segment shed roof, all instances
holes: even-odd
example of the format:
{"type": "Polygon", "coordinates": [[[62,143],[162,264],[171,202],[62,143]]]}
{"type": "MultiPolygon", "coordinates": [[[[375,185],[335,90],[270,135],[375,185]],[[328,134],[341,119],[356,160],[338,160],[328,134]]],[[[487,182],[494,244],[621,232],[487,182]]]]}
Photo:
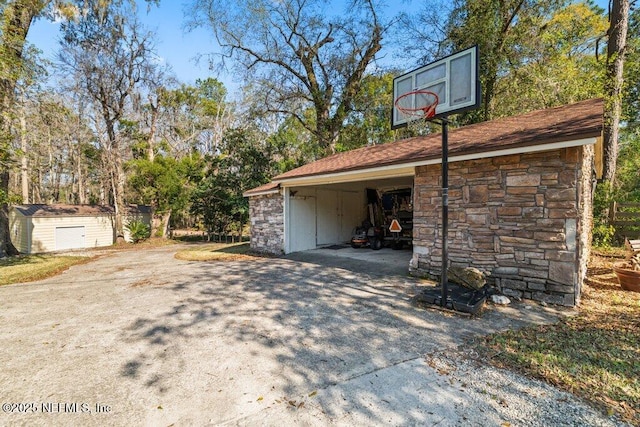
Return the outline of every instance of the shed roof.
{"type": "MultiPolygon", "coordinates": [[[[101,205],[81,205],[59,204],[24,204],[20,205],[15,205],[12,207],[25,216],[38,217],[55,217],[78,216],[105,216],[112,215],[116,212],[113,206],[101,205]]],[[[147,214],[151,212],[151,207],[142,205],[127,205],[127,214],[147,214]]]]}
{"type": "Polygon", "coordinates": [[[273,193],[277,191],[279,188],[279,184],[275,182],[271,182],[267,183],[258,187],[251,189],[245,192],[244,195],[248,195],[255,196],[263,194],[273,193]]]}
{"type": "MultiPolygon", "coordinates": [[[[449,157],[464,155],[503,150],[510,148],[525,147],[600,136],[603,128],[603,99],[592,99],[569,105],[530,112],[522,115],[496,119],[451,130],[448,135],[449,157]]],[[[276,176],[272,181],[279,182],[297,178],[414,162],[422,160],[437,159],[441,158],[441,134],[414,137],[380,145],[369,146],[342,153],[335,154],[276,176]]]]}
{"type": "MultiPolygon", "coordinates": [[[[604,104],[602,99],[598,98],[562,106],[534,111],[516,116],[501,118],[481,123],[466,126],[449,131],[448,142],[450,161],[458,157],[470,158],[485,157],[493,152],[512,150],[525,151],[529,147],[543,147],[551,144],[600,137],[602,133],[604,104]]],[[[387,166],[402,166],[441,159],[441,133],[409,138],[384,144],[365,147],[332,155],[276,176],[271,182],[245,192],[246,197],[277,192],[281,183],[296,179],[371,169],[387,166]]]]}

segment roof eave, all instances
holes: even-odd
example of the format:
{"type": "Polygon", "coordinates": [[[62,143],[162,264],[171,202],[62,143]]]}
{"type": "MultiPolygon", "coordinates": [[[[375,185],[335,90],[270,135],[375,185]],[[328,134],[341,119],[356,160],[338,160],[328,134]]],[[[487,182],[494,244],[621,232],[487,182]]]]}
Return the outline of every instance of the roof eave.
{"type": "MultiPolygon", "coordinates": [[[[441,156],[432,156],[416,159],[412,161],[392,162],[381,166],[357,168],[321,174],[311,174],[282,179],[274,178],[273,182],[285,187],[308,185],[318,185],[324,183],[333,183],[353,181],[359,180],[358,176],[368,172],[373,175],[371,179],[375,179],[374,175],[380,172],[380,178],[387,177],[395,170],[404,170],[403,176],[408,175],[405,169],[441,163],[441,156]]],[[[555,140],[547,140],[543,143],[524,143],[517,146],[500,150],[493,150],[472,152],[468,151],[461,155],[450,154],[448,161],[455,162],[501,156],[544,151],[595,144],[602,132],[581,133],[580,138],[567,140],[560,137],[555,140]]]]}
{"type": "Polygon", "coordinates": [[[279,187],[275,189],[253,192],[250,190],[243,193],[243,197],[247,197],[245,198],[252,197],[266,195],[274,194],[278,194],[280,191],[279,187]]]}

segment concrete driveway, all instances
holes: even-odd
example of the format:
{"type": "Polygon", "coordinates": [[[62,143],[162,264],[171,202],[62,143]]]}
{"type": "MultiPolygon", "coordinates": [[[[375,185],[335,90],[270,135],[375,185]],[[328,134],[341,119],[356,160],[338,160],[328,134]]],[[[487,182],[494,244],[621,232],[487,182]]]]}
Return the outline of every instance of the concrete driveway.
{"type": "Polygon", "coordinates": [[[548,322],[554,318],[552,310],[536,307],[489,308],[480,319],[468,319],[410,306],[408,298],[417,283],[400,273],[388,272],[367,261],[342,259],[319,252],[275,259],[257,258],[251,261],[199,263],[175,260],[176,246],[151,250],[116,252],[45,281],[0,287],[0,404],[0,425],[300,425],[501,425],[614,425],[612,421],[571,396],[540,383],[467,360],[454,350],[467,339],[498,330],[534,322],[548,322]]]}

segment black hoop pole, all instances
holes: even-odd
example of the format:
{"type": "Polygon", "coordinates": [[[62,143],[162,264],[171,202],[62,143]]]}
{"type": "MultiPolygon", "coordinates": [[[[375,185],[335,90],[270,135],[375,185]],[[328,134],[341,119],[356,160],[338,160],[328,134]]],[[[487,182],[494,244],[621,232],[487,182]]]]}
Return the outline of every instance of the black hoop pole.
{"type": "Polygon", "coordinates": [[[448,119],[446,116],[441,118],[442,134],[442,262],[441,285],[441,306],[446,308],[448,297],[448,216],[448,119]]]}

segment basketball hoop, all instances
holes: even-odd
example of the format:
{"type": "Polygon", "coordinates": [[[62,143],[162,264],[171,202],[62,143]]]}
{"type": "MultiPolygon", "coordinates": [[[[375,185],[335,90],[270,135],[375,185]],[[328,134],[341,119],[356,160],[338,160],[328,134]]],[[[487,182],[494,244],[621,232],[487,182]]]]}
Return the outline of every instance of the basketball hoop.
{"type": "Polygon", "coordinates": [[[393,103],[398,111],[406,116],[420,118],[429,119],[435,116],[439,99],[436,93],[426,90],[416,90],[402,94],[393,103]]]}

